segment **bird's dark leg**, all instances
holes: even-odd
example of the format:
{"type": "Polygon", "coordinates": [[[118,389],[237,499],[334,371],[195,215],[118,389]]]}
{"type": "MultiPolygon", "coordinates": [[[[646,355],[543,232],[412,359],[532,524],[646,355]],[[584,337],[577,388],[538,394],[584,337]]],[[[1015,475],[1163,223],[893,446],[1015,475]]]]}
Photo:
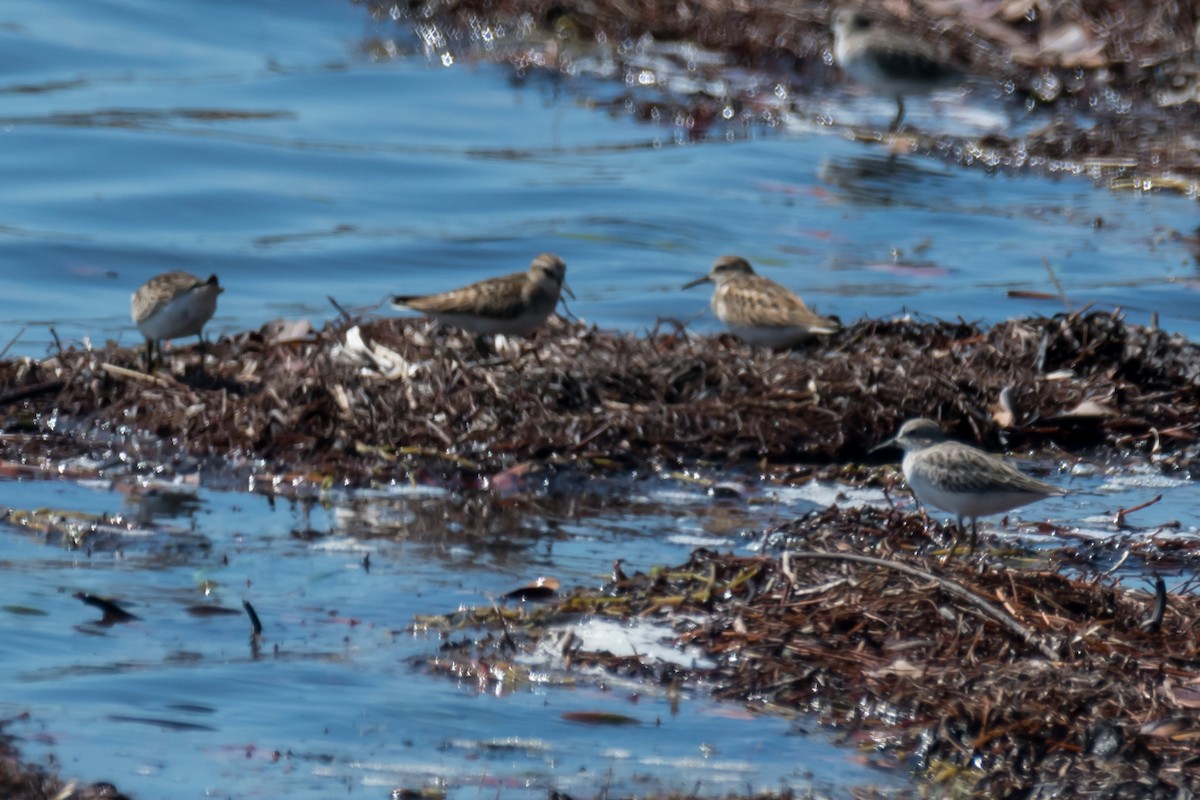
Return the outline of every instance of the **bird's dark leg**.
{"type": "Polygon", "coordinates": [[[904,115],[905,111],[902,96],[897,94],[896,98],[897,106],[897,112],[894,118],[891,122],[888,129],[889,132],[895,132],[899,127],[904,115]]]}
{"type": "Polygon", "coordinates": [[[146,371],[148,375],[153,372],[153,356],[154,340],[147,338],[146,341],[146,371]]]}
{"type": "Polygon", "coordinates": [[[946,554],[942,561],[943,564],[949,562],[953,557],[957,549],[963,531],[962,518],[958,517],[957,524],[952,534],[950,544],[946,554]]]}
{"type": "Polygon", "coordinates": [[[477,353],[481,360],[486,359],[491,356],[493,350],[489,343],[487,334],[478,333],[475,337],[475,346],[477,353]]]}
{"type": "Polygon", "coordinates": [[[540,345],[542,337],[540,328],[539,330],[534,331],[530,338],[532,345],[531,351],[535,361],[539,368],[543,368],[544,365],[540,357],[540,345]]]}
{"type": "Polygon", "coordinates": [[[977,518],[972,518],[972,524],[970,546],[970,553],[973,554],[976,549],[978,539],[977,522],[977,518]]]}
{"type": "Polygon", "coordinates": [[[966,536],[966,529],[963,518],[960,515],[957,519],[957,529],[954,544],[954,552],[956,552],[959,545],[966,536]]]}

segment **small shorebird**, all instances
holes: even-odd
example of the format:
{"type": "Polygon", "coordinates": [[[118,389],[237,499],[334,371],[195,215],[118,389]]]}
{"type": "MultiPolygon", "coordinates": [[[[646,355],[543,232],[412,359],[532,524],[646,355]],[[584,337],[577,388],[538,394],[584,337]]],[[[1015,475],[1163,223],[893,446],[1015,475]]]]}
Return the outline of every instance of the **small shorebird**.
{"type": "Polygon", "coordinates": [[[895,96],[898,111],[887,130],[896,131],[904,115],[903,95],[921,95],[962,82],[965,72],[939,56],[935,50],[920,40],[890,29],[873,20],[856,7],[845,7],[835,13],[832,24],[834,36],[834,57],[841,68],[855,80],[880,94],[895,96]]]}
{"type": "Polygon", "coordinates": [[[716,285],[711,302],[715,314],[733,333],[747,343],[775,348],[797,344],[817,334],[832,334],[841,327],[836,321],[821,317],[810,310],[803,300],[786,288],[768,278],[758,275],[744,258],[728,255],[717,258],[709,273],[683,286],[685,290],[709,281],[716,285]]]}
{"type": "MultiPolygon", "coordinates": [[[[147,373],[153,369],[153,354],[156,343],[166,340],[195,335],[200,339],[200,365],[203,372],[205,343],[202,334],[203,327],[214,314],[218,295],[223,291],[215,274],[204,280],[185,272],[170,272],[155,276],[135,291],[131,298],[131,317],[147,341],[147,373]]],[[[158,344],[159,355],[161,360],[161,344],[158,344]]]]}
{"type": "Polygon", "coordinates": [[[422,296],[398,295],[393,298],[393,306],[410,308],[425,313],[442,323],[481,335],[498,334],[529,336],[553,313],[559,301],[561,291],[565,290],[570,297],[575,297],[564,283],[566,264],[556,255],[544,253],[534,258],[528,271],[485,280],[441,293],[422,296]]]}
{"type": "Polygon", "coordinates": [[[971,519],[970,552],[974,552],[977,542],[977,517],[1005,512],[1050,496],[1065,496],[1068,491],[1027,476],[1004,461],[972,446],[948,439],[936,422],[924,418],[906,420],[894,437],[878,445],[874,450],[894,445],[904,449],[902,470],[909,487],[920,502],[956,515],[959,529],[946,558],[953,554],[961,534],[965,532],[963,518],[971,519]]]}

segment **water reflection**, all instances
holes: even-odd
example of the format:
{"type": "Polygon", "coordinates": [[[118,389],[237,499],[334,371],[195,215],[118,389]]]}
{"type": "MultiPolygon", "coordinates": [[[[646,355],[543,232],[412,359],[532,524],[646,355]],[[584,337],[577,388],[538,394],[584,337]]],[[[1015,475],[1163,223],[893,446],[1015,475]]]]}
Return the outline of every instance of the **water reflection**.
{"type": "MultiPolygon", "coordinates": [[[[664,535],[647,523],[660,517],[663,499],[634,493],[634,480],[597,481],[574,471],[563,471],[528,493],[505,496],[491,491],[445,492],[426,490],[353,494],[340,499],[330,514],[329,534],[351,537],[369,547],[382,547],[387,542],[408,544],[420,557],[454,565],[455,570],[498,570],[521,576],[532,569],[554,566],[556,557],[582,540],[602,546],[604,540],[627,536],[639,530],[648,536],[664,535]]],[[[688,516],[698,516],[697,524],[709,525],[708,515],[697,511],[708,506],[701,486],[679,484],[679,495],[688,497],[688,516]]],[[[676,522],[667,534],[681,527],[676,522]]]]}
{"type": "Polygon", "coordinates": [[[72,113],[63,112],[33,117],[0,117],[0,126],[18,126],[112,127],[130,129],[153,128],[164,127],[179,120],[212,122],[288,119],[294,116],[288,111],[255,111],[213,108],[148,110],[115,108],[95,111],[72,113]]]}
{"type": "Polygon", "coordinates": [[[840,158],[827,158],[818,165],[817,174],[819,180],[842,191],[842,196],[858,205],[871,206],[885,206],[902,205],[918,207],[929,207],[933,196],[943,191],[953,177],[926,159],[869,153],[840,158]]]}
{"type": "Polygon", "coordinates": [[[201,510],[202,505],[195,491],[175,491],[167,489],[151,489],[146,491],[136,491],[126,497],[125,505],[132,520],[141,526],[146,526],[162,520],[175,520],[192,518],[201,510]]]}

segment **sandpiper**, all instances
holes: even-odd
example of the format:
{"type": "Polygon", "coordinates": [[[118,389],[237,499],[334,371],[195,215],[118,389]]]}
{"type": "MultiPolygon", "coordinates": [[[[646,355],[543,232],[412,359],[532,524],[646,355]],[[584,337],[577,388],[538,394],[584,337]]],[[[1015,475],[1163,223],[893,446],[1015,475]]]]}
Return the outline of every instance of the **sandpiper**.
{"type": "Polygon", "coordinates": [[[565,283],[565,263],[556,255],[544,253],[534,258],[528,271],[485,280],[441,293],[422,296],[398,295],[393,298],[393,305],[421,311],[445,324],[481,335],[496,334],[529,336],[554,312],[563,290],[571,297],[575,298],[565,283]]]}
{"type": "Polygon", "coordinates": [[[705,282],[716,284],[711,303],[716,316],[737,336],[749,344],[775,348],[791,346],[818,334],[832,334],[841,327],[837,321],[821,317],[810,310],[803,300],[786,288],[767,278],[756,274],[750,264],[742,257],[728,255],[717,258],[709,273],[683,286],[685,290],[705,282]]]}
{"type": "Polygon", "coordinates": [[[889,126],[889,131],[896,131],[904,115],[903,95],[920,95],[960,83],[964,77],[964,71],[938,55],[934,49],[922,41],[885,27],[854,7],[845,7],[835,13],[832,24],[834,36],[834,57],[841,68],[855,80],[880,94],[895,96],[898,111],[889,126]]]}
{"type": "Polygon", "coordinates": [[[161,341],[194,335],[200,338],[201,371],[204,364],[204,340],[202,334],[203,327],[214,314],[218,296],[223,290],[215,274],[204,280],[185,272],[170,272],[155,276],[135,291],[131,298],[131,317],[147,341],[147,371],[152,371],[154,347],[157,343],[161,361],[161,341]]]}
{"type": "Polygon", "coordinates": [[[952,555],[965,528],[963,524],[964,517],[971,520],[970,552],[974,552],[978,540],[977,519],[981,516],[1002,513],[1047,497],[1067,495],[1068,491],[1025,475],[1006,462],[970,445],[948,439],[936,422],[923,418],[907,420],[894,437],[876,446],[875,450],[894,445],[904,449],[902,471],[911,490],[920,502],[956,515],[959,529],[946,558],[952,555]]]}

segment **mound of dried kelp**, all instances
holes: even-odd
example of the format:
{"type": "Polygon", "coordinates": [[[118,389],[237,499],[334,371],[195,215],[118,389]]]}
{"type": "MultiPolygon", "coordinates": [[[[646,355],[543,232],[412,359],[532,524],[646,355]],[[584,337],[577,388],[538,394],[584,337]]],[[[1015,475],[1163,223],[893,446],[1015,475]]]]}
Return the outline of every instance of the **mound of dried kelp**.
{"type": "Polygon", "coordinates": [[[226,338],[211,347],[207,374],[199,374],[195,349],[174,351],[169,372],[139,373],[140,352],[126,349],[68,350],[44,361],[0,361],[1,466],[8,471],[61,465],[61,459],[87,454],[98,464],[161,464],[176,456],[265,459],[277,473],[362,484],[433,467],[443,474],[475,476],[529,460],[595,465],[660,462],[762,460],[792,463],[858,460],[909,416],[943,418],[956,435],[988,444],[1103,444],[1187,453],[1200,428],[1200,351],[1182,338],[1127,324],[1110,314],[1007,321],[987,331],[966,323],[867,320],[810,349],[781,353],[754,351],[726,336],[715,341],[674,330],[641,337],[560,324],[491,355],[479,352],[473,339],[411,320],[382,320],[361,328],[335,324],[316,334],[280,336],[274,327],[226,338]]]}
{"type": "Polygon", "coordinates": [[[1128,590],[1111,578],[1069,578],[1051,571],[982,568],[963,559],[943,565],[913,549],[930,550],[925,527],[917,516],[876,510],[830,508],[797,520],[785,529],[787,548],[781,557],[738,557],[699,550],[683,566],[615,578],[599,590],[578,590],[550,605],[452,613],[441,622],[424,619],[419,627],[459,631],[429,665],[483,683],[510,680],[516,672],[498,668],[554,630],[565,670],[597,665],[614,673],[671,686],[691,683],[716,688],[717,695],[767,708],[800,710],[872,744],[880,757],[916,770],[953,796],[1174,798],[1200,791],[1200,761],[1194,744],[1200,736],[1200,649],[1194,632],[1200,601],[1192,592],[1171,595],[1163,607],[1151,593],[1128,590]],[[662,620],[673,626],[677,645],[700,649],[718,666],[701,668],[587,650],[561,631],[590,616],[662,620]],[[489,631],[482,640],[461,642],[462,628],[483,623],[489,631]]]}
{"type": "MultiPolygon", "coordinates": [[[[893,24],[937,37],[940,45],[1014,105],[1075,107],[1095,118],[1095,124],[1079,125],[1069,119],[1048,120],[1044,128],[1019,139],[998,132],[974,140],[919,136],[917,146],[963,163],[1003,169],[1073,170],[1113,177],[1115,185],[1142,188],[1153,185],[1193,191],[1200,176],[1200,152],[1189,143],[1200,122],[1200,66],[1196,6],[1190,2],[1067,1],[1050,5],[1017,0],[1013,2],[887,3],[893,24]]],[[[632,108],[650,120],[674,120],[691,135],[701,135],[733,109],[740,115],[771,120],[779,108],[776,85],[787,86],[793,113],[804,114],[804,95],[841,78],[828,62],[832,44],[828,24],[837,3],[754,0],[732,4],[691,0],[649,3],[597,2],[567,5],[549,0],[430,0],[400,4],[387,0],[367,0],[374,14],[410,23],[430,52],[507,59],[520,71],[543,69],[572,74],[591,62],[605,65],[594,72],[612,77],[628,88],[612,105],[632,108]],[[729,56],[725,65],[664,48],[647,49],[651,40],[694,43],[729,56]],[[764,81],[725,81],[721,71],[747,68],[764,71],[764,81]],[[714,96],[714,87],[723,88],[730,96],[714,96]]]]}
{"type": "MultiPolygon", "coordinates": [[[[23,763],[13,745],[13,738],[6,733],[0,733],[0,795],[8,800],[92,800],[122,800],[126,797],[110,784],[104,783],[85,785],[64,782],[40,766],[23,763]]],[[[0,721],[0,732],[9,725],[11,721],[0,721]]]]}

